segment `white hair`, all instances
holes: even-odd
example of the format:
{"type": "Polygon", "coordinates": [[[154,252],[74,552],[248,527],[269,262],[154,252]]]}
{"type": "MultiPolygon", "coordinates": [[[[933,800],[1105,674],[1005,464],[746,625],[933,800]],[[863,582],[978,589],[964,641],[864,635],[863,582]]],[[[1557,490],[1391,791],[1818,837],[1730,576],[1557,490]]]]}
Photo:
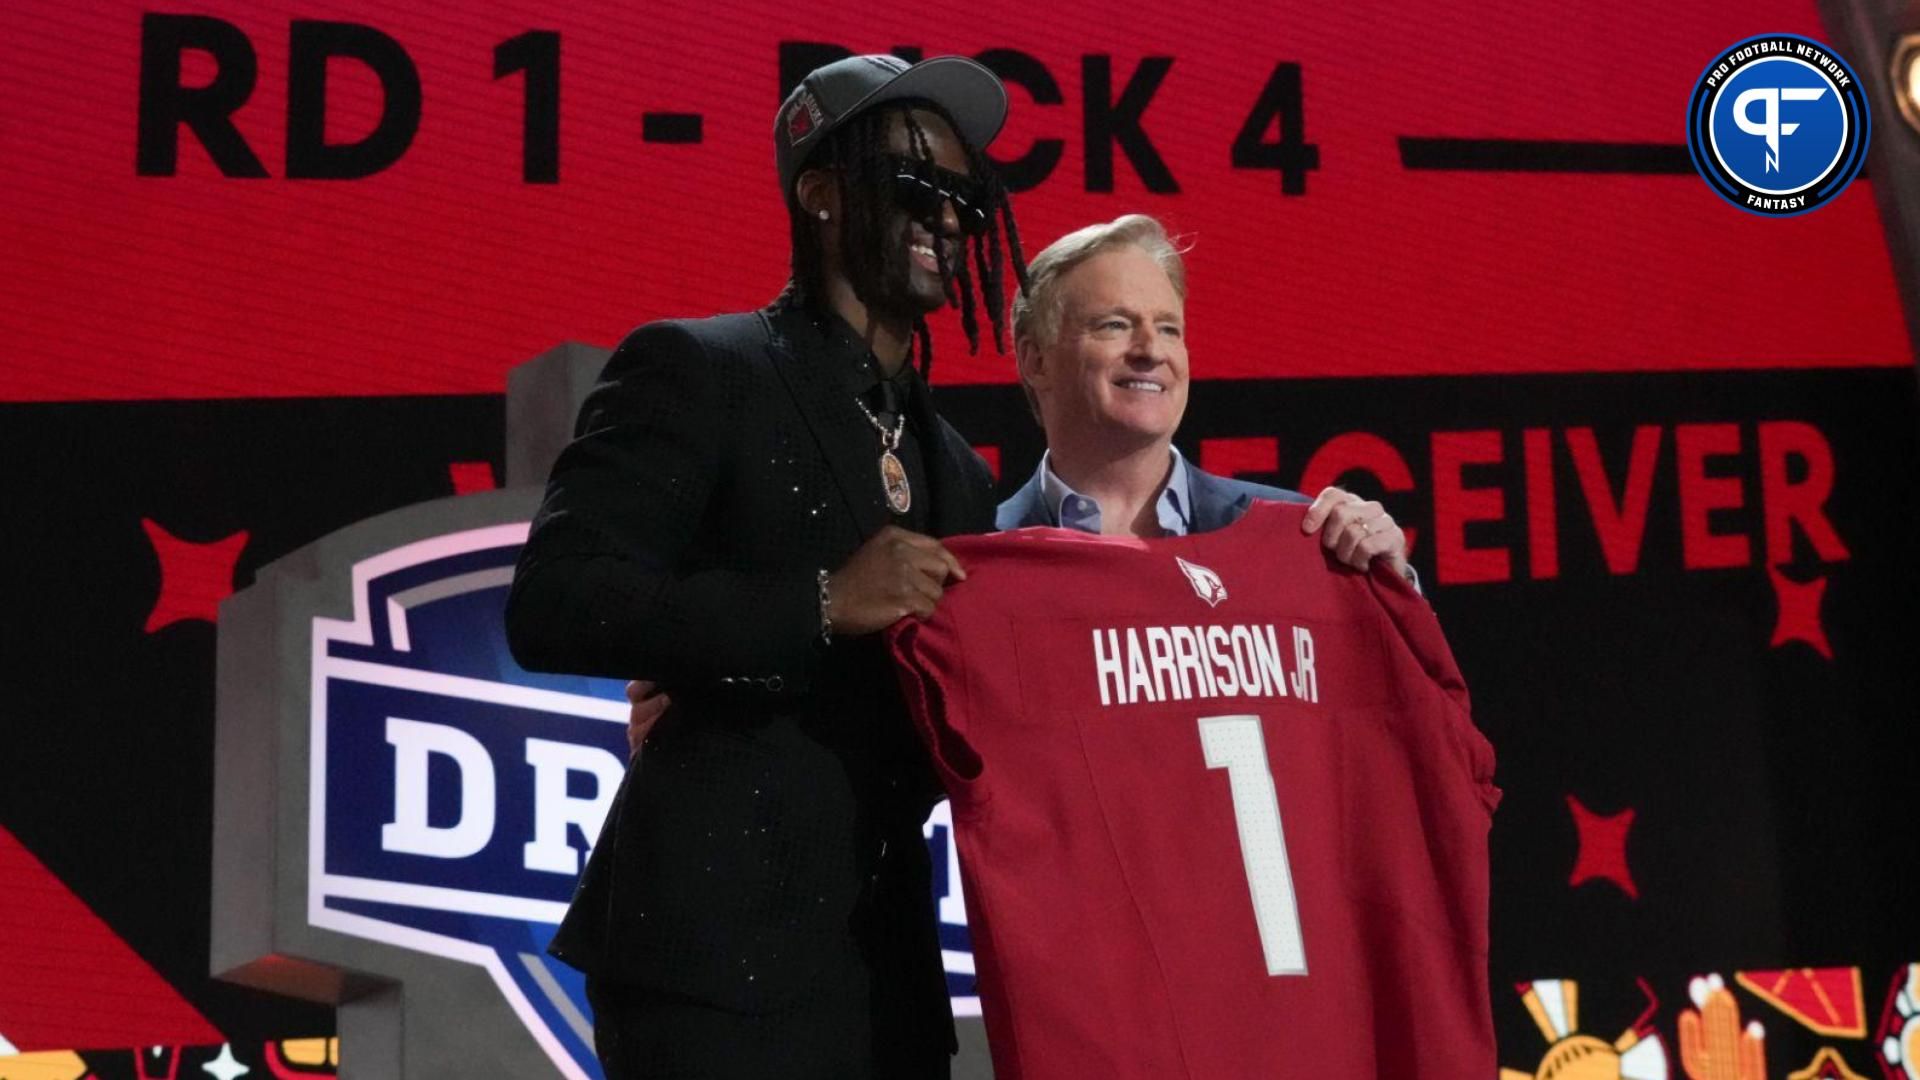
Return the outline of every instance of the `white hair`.
{"type": "Polygon", "coordinates": [[[1187,295],[1183,249],[1175,244],[1159,221],[1152,217],[1138,213],[1124,215],[1109,222],[1090,225],[1060,237],[1028,262],[1028,287],[1015,295],[1011,317],[1015,340],[1031,337],[1042,346],[1050,345],[1058,335],[1061,304],[1057,283],[1067,272],[1096,255],[1120,246],[1130,245],[1141,249],[1161,266],[1183,304],[1187,295]]]}

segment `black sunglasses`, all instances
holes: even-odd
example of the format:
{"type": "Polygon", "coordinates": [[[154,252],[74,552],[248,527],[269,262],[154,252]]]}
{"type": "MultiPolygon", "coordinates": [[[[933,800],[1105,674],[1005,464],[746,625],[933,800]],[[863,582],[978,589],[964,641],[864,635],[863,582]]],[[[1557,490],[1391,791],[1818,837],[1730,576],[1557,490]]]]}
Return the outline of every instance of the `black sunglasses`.
{"type": "Polygon", "coordinates": [[[897,155],[887,155],[884,161],[889,172],[894,203],[915,220],[930,226],[941,221],[944,205],[951,203],[963,233],[977,236],[985,233],[989,227],[988,186],[975,179],[940,167],[926,160],[897,155]]]}

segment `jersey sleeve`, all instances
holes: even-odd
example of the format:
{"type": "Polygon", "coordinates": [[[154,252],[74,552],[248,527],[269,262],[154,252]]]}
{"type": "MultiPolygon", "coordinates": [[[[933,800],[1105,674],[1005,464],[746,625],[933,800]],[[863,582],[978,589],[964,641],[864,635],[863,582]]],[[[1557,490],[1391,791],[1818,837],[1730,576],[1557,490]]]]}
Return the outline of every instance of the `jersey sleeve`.
{"type": "Polygon", "coordinates": [[[1452,741],[1472,783],[1489,814],[1497,807],[1502,793],[1494,783],[1495,753],[1491,744],[1472,719],[1468,688],[1432,607],[1409,581],[1377,560],[1367,578],[1390,629],[1444,699],[1452,741]]]}
{"type": "Polygon", "coordinates": [[[981,757],[963,734],[967,727],[967,668],[957,632],[948,620],[938,616],[931,620],[903,619],[889,632],[889,644],[903,695],[915,727],[957,809],[964,807],[977,799],[982,769],[981,757]]]}

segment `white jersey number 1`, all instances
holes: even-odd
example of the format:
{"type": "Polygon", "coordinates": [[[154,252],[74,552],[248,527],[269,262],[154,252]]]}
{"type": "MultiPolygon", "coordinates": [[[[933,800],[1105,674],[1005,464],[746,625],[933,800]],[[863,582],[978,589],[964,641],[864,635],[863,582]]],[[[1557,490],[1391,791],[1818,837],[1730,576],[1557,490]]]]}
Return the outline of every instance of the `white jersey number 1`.
{"type": "Polygon", "coordinates": [[[1307,970],[1297,905],[1285,844],[1274,782],[1268,764],[1259,718],[1252,715],[1230,715],[1200,718],[1198,724],[1207,768],[1226,769],[1253,909],[1269,976],[1305,975],[1307,970]]]}

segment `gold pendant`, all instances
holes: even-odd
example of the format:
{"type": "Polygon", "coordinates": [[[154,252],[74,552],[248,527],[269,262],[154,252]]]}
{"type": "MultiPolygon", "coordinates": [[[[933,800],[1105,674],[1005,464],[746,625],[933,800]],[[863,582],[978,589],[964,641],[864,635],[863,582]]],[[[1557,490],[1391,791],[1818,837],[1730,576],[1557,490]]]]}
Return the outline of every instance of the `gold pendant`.
{"type": "Polygon", "coordinates": [[[903,515],[911,508],[911,492],[905,467],[892,451],[888,449],[879,457],[879,469],[887,504],[893,513],[903,515]]]}

